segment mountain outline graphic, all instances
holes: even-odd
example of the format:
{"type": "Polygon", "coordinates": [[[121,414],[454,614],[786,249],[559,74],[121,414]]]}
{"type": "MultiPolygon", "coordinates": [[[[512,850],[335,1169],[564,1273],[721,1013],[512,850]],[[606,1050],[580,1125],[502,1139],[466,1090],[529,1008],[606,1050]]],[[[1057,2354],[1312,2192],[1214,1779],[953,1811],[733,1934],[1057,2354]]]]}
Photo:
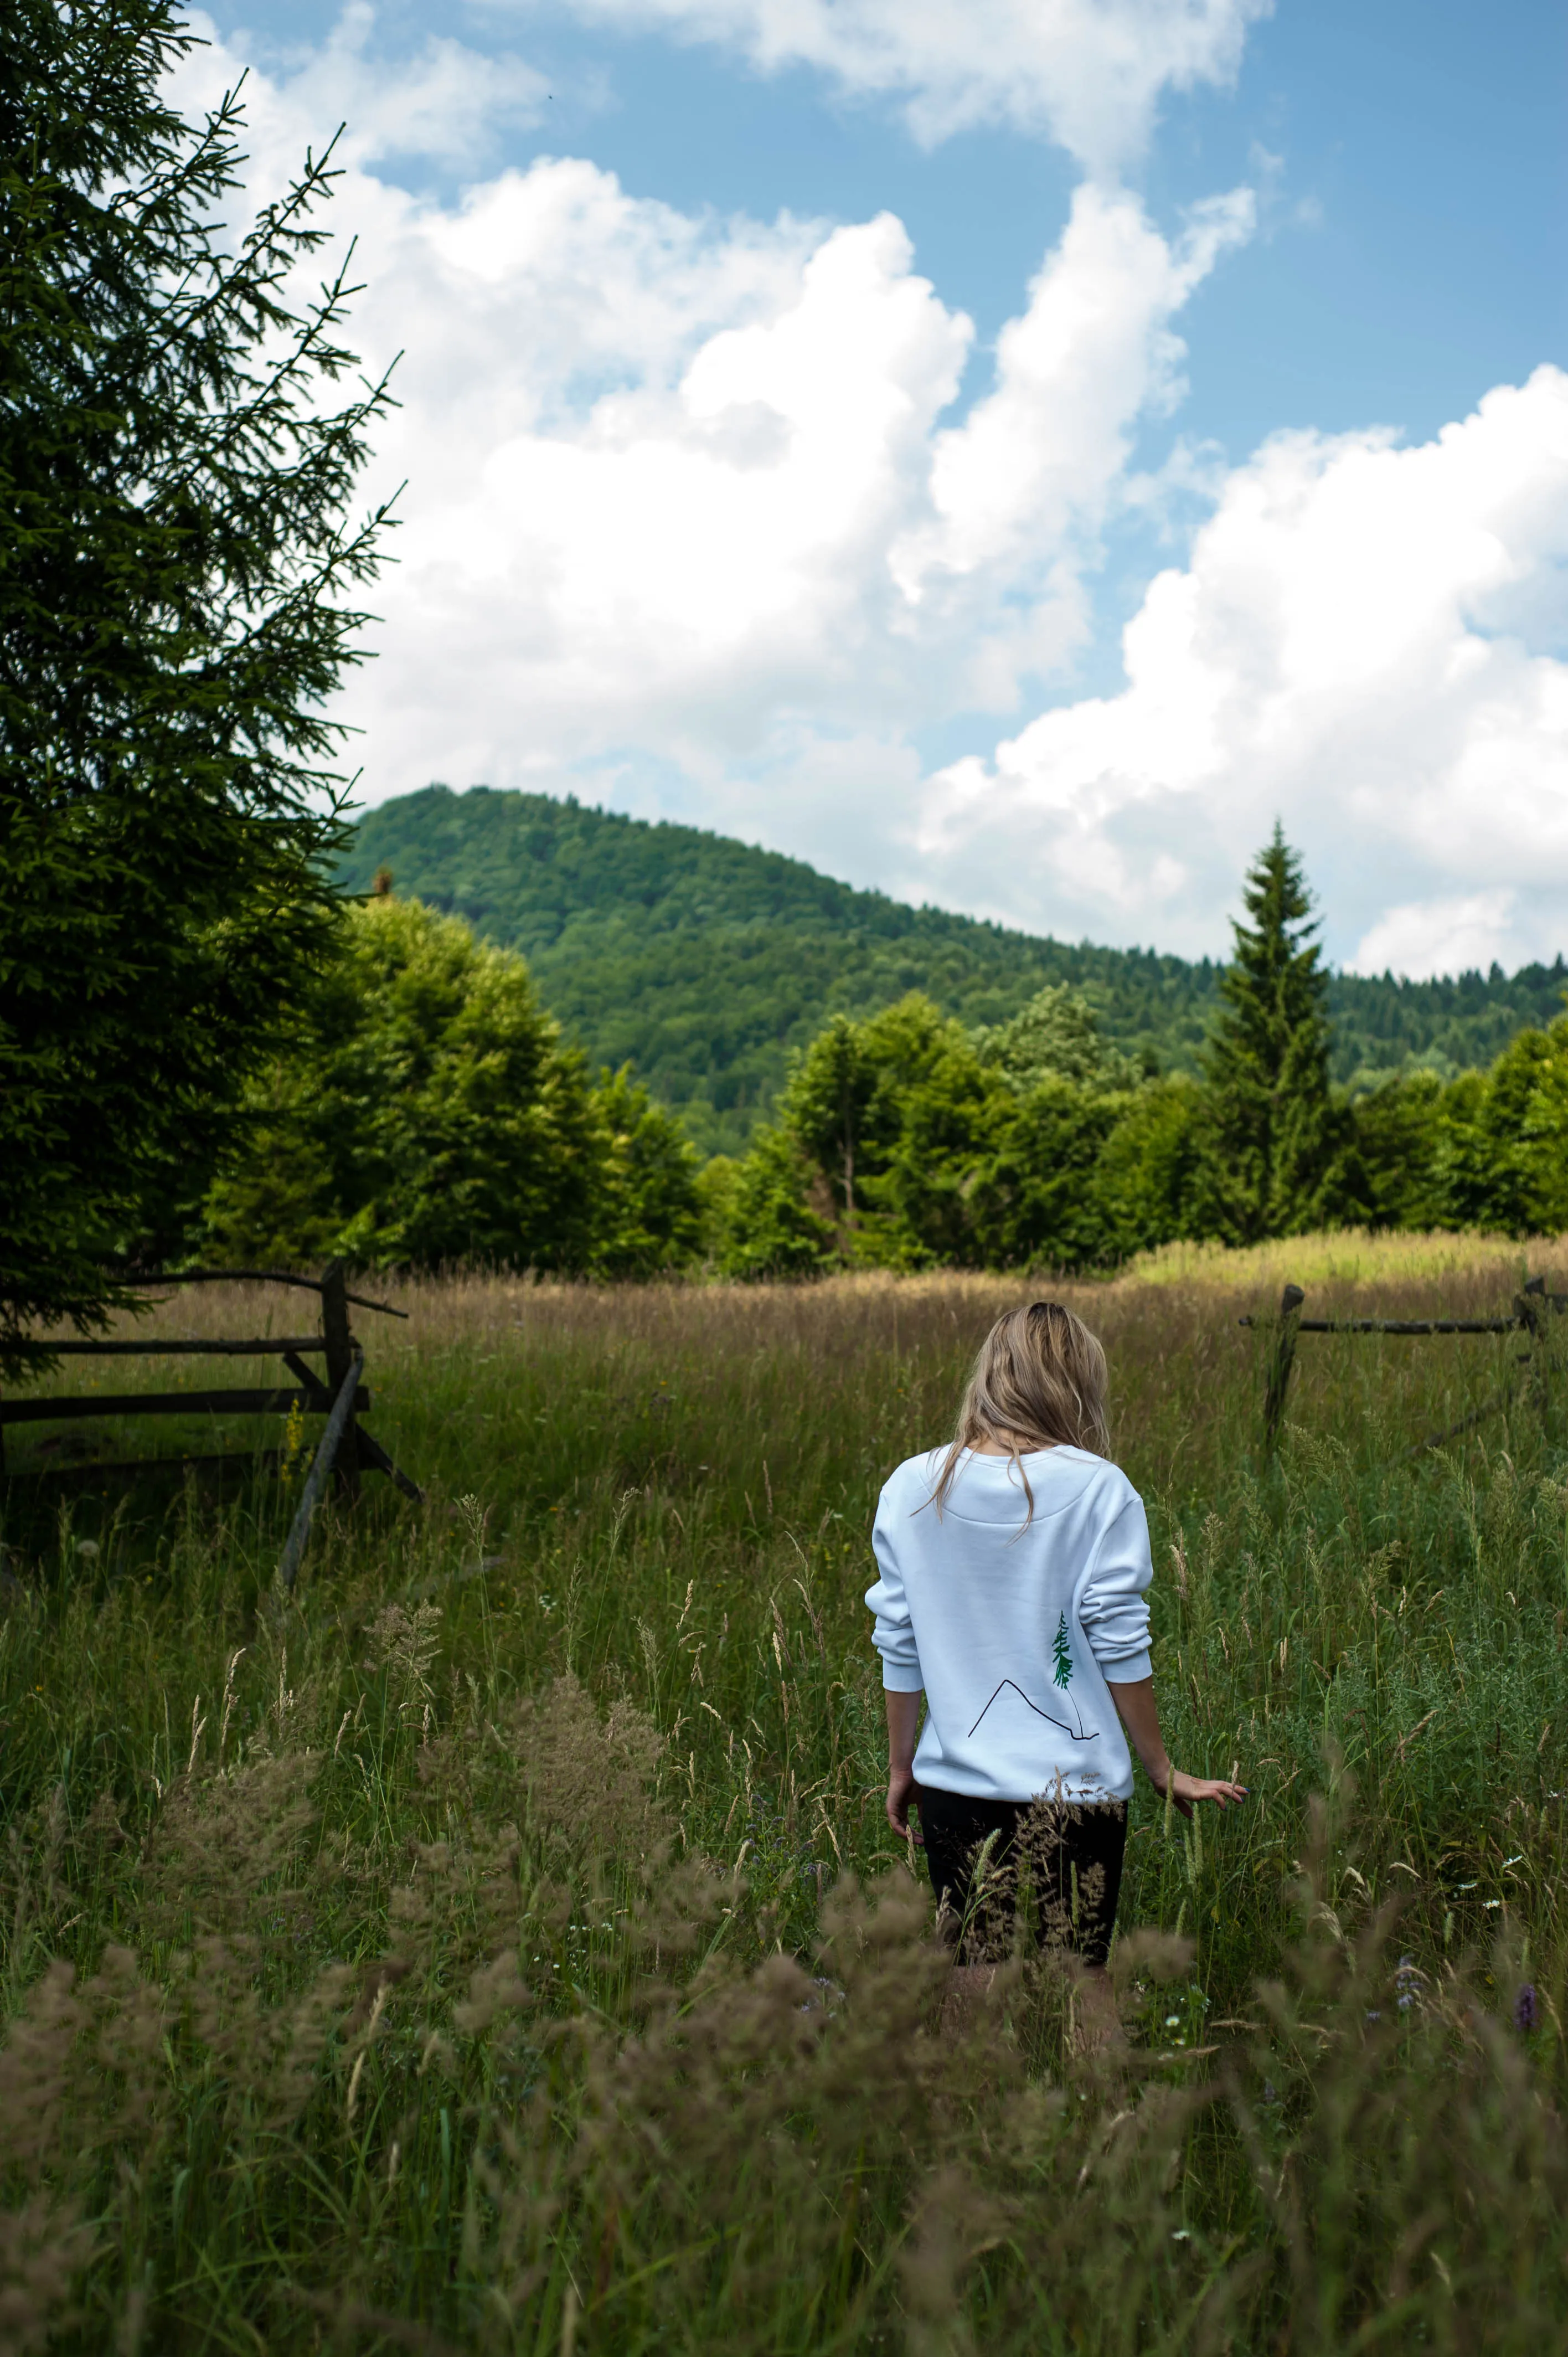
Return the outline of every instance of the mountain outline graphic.
{"type": "Polygon", "coordinates": [[[1080,1733],[1048,1711],[1037,1706],[1013,1679],[1006,1678],[1000,1683],[968,1733],[972,1738],[1001,1695],[1010,1688],[1035,1715],[1056,1726],[1074,1741],[1083,1743],[1097,1739],[1097,1729],[1080,1733]]]}

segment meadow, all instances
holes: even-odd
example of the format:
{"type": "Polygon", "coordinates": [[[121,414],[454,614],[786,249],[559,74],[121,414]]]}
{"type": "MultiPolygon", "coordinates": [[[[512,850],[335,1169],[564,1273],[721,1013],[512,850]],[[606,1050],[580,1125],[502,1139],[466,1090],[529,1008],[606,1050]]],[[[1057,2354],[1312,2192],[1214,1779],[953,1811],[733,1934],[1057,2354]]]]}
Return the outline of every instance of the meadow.
{"type": "MultiPolygon", "coordinates": [[[[321,1518],[293,1596],[273,1576],[308,1448],[231,1482],[96,1480],[38,1426],[12,1430],[0,1545],[0,2350],[640,2352],[1509,2352],[1568,2347],[1568,1941],[1562,1898],[1568,1760],[1568,1370],[1519,1366],[1520,1338],[1303,1337],[1280,1451],[1261,1450],[1264,1314],[1294,1276],[1316,1316],[1506,1311],[1526,1272],[1568,1290],[1568,1241],[1308,1238],[1245,1254],[1171,1247],[1109,1282],[1060,1286],[1111,1353],[1116,1455],[1146,1498],[1155,1545],[1155,1691],[1177,1764],[1249,1783],[1246,1809],[1187,1827],[1139,1789],[1113,1967],[1129,2052],[1082,2055],[1071,1966],[1020,1953],[970,2029],[945,2037],[929,1888],[885,1821],[882,1702],[865,1607],[870,1517],[886,1472],[948,1431],[967,1362],[992,1316],[1038,1286],[997,1277],[846,1277],[800,1287],[567,1286],[480,1275],[396,1286],[406,1325],[360,1312],[378,1436],[428,1490],[419,1508],[378,1483],[321,1518]],[[1501,1390],[1509,1405],[1436,1452],[1418,1445],[1501,1390]]],[[[299,1330],[299,1296],[208,1287],[155,1313],[168,1334],[299,1330]]],[[[148,1388],[206,1381],[199,1361],[146,1361],[148,1388]]],[[[126,1424],[102,1440],[118,1457],[179,1432],[126,1424]]]]}

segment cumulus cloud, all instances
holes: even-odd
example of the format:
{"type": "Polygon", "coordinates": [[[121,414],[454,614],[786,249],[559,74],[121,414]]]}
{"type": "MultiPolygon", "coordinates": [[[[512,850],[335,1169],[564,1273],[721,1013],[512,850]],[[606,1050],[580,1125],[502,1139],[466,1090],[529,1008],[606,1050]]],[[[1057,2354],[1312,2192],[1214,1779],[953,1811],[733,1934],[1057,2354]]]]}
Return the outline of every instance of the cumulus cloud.
{"type": "MultiPolygon", "coordinates": [[[[345,128],[338,160],[364,167],[398,156],[470,171],[491,155],[497,136],[508,126],[540,120],[550,93],[544,77],[519,56],[484,56],[448,37],[429,36],[412,56],[378,57],[372,45],[377,13],[369,0],[349,0],[319,45],[283,48],[266,80],[252,80],[252,122],[260,115],[263,148],[270,145],[269,130],[293,129],[298,117],[308,117],[317,148],[341,124],[345,128]]],[[[236,79],[240,62],[216,36],[209,18],[193,11],[191,27],[209,42],[177,68],[172,85],[179,99],[209,102],[225,79],[236,79]]],[[[261,157],[287,170],[296,156],[261,157]]]]}
{"type": "Polygon", "coordinates": [[[398,571],[384,591],[386,662],[372,685],[381,757],[404,782],[450,752],[453,711],[483,730],[489,772],[514,745],[553,762],[599,759],[638,745],[707,775],[776,752],[779,729],[908,728],[957,708],[1015,708],[1022,679],[1069,655],[1085,631],[1083,585],[1101,517],[1140,414],[1166,396],[1181,353],[1167,324],[1228,237],[1244,233],[1245,203],[1203,218],[1173,251],[1127,197],[1081,190],[1065,233],[998,355],[995,393],[958,426],[943,426],[971,349],[972,328],[914,270],[907,234],[892,216],[834,230],[696,225],[632,199],[587,164],[551,162],[480,192],[456,218],[423,210],[407,215],[394,281],[401,321],[418,286],[424,352],[403,383],[398,461],[412,480],[398,571]],[[618,380],[596,391],[582,346],[599,334],[591,362],[618,380]],[[636,280],[644,291],[622,311],[614,292],[636,280]],[[587,338],[574,315],[596,289],[587,338]],[[551,324],[557,301],[575,331],[551,324]],[[736,324],[713,326],[721,301],[736,324]]]}
{"type": "Polygon", "coordinates": [[[1521,388],[1499,387],[1429,444],[1402,449],[1389,434],[1279,436],[1230,476],[1185,567],[1158,575],[1124,634],[1125,690],[1046,712],[987,759],[958,761],[927,782],[918,843],[949,889],[1025,922],[1042,914],[1106,937],[1197,950],[1216,947],[1213,911],[1232,896],[1239,856],[1262,838],[1276,814],[1305,852],[1351,965],[1422,974],[1499,957],[1552,953],[1562,945],[1568,873],[1568,666],[1541,639],[1561,624],[1561,571],[1568,554],[1568,374],[1543,366],[1521,388]],[[1028,879],[999,894],[1003,875],[1028,879]]]}
{"type": "Polygon", "coordinates": [[[994,391],[976,403],[961,425],[937,432],[930,458],[928,518],[893,548],[893,574],[912,606],[926,607],[928,632],[945,632],[1001,593],[1013,626],[1004,630],[995,613],[977,656],[971,701],[995,709],[1014,701],[1024,671],[1059,666],[1087,633],[1081,591],[1110,504],[1122,498],[1133,427],[1143,419],[1170,412],[1183,394],[1186,346],[1168,325],[1224,253],[1251,236],[1256,218],[1252,191],[1241,188],[1197,207],[1181,238],[1167,243],[1131,199],[1085,185],[1077,191],[1066,231],[1030,287],[1026,311],[1004,327],[997,346],[994,391]]]}
{"type": "Polygon", "coordinates": [[[1513,888],[1499,888],[1482,893],[1397,905],[1388,909],[1360,941],[1353,963],[1358,971],[1424,976],[1488,970],[1494,962],[1503,963],[1512,944],[1513,920],[1518,893],[1513,888]]]}
{"type": "MultiPolygon", "coordinates": [[[[371,367],[403,352],[379,460],[380,485],[407,479],[371,666],[351,684],[343,709],[363,729],[368,790],[395,792],[437,774],[646,796],[652,781],[686,808],[749,774],[756,801],[813,802],[806,773],[837,767],[832,749],[881,739],[895,756],[875,773],[908,772],[909,731],[959,709],[1015,711],[1023,686],[1065,662],[1083,640],[1101,528],[1140,419],[1176,397],[1184,352],[1172,321],[1225,249],[1251,232],[1247,191],[1199,208],[1178,237],[1165,238],[1129,193],[1086,185],[995,355],[993,391],[952,424],[974,331],[917,271],[906,232],[891,214],[852,225],[693,217],[630,193],[590,162],[555,158],[480,180],[453,202],[416,196],[375,176],[363,134],[351,150],[337,210],[355,229],[367,290],[356,307],[355,334],[371,367]]],[[[251,83],[254,185],[273,189],[338,102],[332,80],[298,67],[251,83]]],[[[185,69],[185,102],[212,97],[237,62],[219,43],[185,69]]],[[[381,120],[417,124],[428,58],[409,65],[410,91],[379,87],[381,120]]],[[[440,74],[467,75],[444,51],[440,74]]],[[[366,38],[360,18],[338,45],[366,38]]]]}
{"type": "Polygon", "coordinates": [[[848,93],[893,96],[904,102],[912,130],[926,144],[983,123],[1002,123],[1058,140],[1096,175],[1114,174],[1142,147],[1163,91],[1229,82],[1239,66],[1248,25],[1270,12],[1271,0],[574,0],[576,15],[639,28],[652,27],[736,48],[764,71],[801,63],[822,71],[848,93]]]}

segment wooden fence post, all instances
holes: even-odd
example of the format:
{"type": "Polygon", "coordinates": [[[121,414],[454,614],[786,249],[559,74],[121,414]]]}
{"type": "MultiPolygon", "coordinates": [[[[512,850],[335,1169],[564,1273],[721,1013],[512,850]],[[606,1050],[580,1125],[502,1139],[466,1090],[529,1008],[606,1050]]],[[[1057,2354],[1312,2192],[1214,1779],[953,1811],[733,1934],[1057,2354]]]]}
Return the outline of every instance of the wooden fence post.
{"type": "MultiPolygon", "coordinates": [[[[354,1343],[349,1328],[345,1262],[336,1258],[324,1268],[321,1282],[322,1331],[326,1346],[327,1388],[336,1400],[355,1360],[354,1343]]],[[[358,1501],[360,1463],[357,1422],[350,1405],[332,1466],[337,1494],[351,1504],[358,1501]]]]}
{"type": "Polygon", "coordinates": [[[361,1362],[353,1357],[333,1404],[327,1426],[309,1470],[302,1495],[279,1563],[278,1575],[285,1590],[292,1593],[309,1534],[312,1517],[327,1476],[335,1470],[338,1455],[354,1424],[354,1405],[361,1362]]]}
{"type": "Polygon", "coordinates": [[[1530,1279],[1515,1299],[1515,1311],[1520,1324],[1527,1335],[1530,1346],[1529,1375],[1530,1394],[1538,1412],[1544,1415],[1548,1404],[1548,1361],[1546,1325],[1550,1313],[1545,1298],[1545,1278],[1530,1279]]]}
{"type": "Polygon", "coordinates": [[[1283,1287],[1267,1374],[1264,1407],[1264,1450],[1271,1455],[1275,1449],[1283,1415],[1296,1344],[1301,1308],[1305,1298],[1304,1289],[1289,1282],[1283,1287]]]}

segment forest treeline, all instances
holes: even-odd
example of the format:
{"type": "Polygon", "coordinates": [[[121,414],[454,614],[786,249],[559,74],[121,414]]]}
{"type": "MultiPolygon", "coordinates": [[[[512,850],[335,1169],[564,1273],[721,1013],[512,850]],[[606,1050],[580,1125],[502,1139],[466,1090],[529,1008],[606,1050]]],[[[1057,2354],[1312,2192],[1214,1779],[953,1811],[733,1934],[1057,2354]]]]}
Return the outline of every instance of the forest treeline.
{"type": "Polygon", "coordinates": [[[1199,1074],[1159,1074],[1107,1039],[1084,995],[1049,984],[1005,1023],[969,1027],[914,992],[865,1018],[835,1013],[792,1060],[784,1089],[745,1156],[707,1160],[628,1068],[594,1071],[543,1008],[523,959],[477,939],[464,922],[382,890],[345,912],[340,956],[315,986],[292,1041],[252,1086],[243,1148],[208,1192],[191,1244],[229,1258],[312,1262],[335,1253],[381,1266],[478,1260],[615,1276],[705,1265],[738,1277],[804,1276],[842,1265],[1102,1268],[1177,1237],[1244,1243],[1326,1225],[1551,1231],[1568,1227],[1568,1017],[1519,1033],[1487,1072],[1410,1074],[1356,1096],[1332,1081],[1329,996],[1300,865],[1277,833],[1252,868],[1199,1074]]]}
{"type": "MultiPolygon", "coordinates": [[[[480,937],[524,954],[546,1002],[594,1065],[632,1063],[659,1101],[676,1109],[703,1153],[742,1153],[785,1084],[790,1050],[809,1048],[828,1011],[866,1019],[914,990],[970,1029],[1005,1024],[1042,988],[1062,984],[1085,996],[1104,1035],[1145,1070],[1198,1077],[1219,1001],[1220,965],[1151,951],[1066,942],[853,888],[796,860],[687,825],[640,821],[537,793],[435,786],[378,804],[357,820],[339,870],[348,889],[367,893],[378,870],[390,868],[399,891],[467,920],[480,937]]],[[[1358,1095],[1416,1067],[1446,1078],[1489,1065],[1520,1028],[1549,1023],[1560,1010],[1568,968],[1557,962],[1426,981],[1330,974],[1330,1077],[1358,1095]]]]}
{"type": "Polygon", "coordinates": [[[743,1161],[709,1175],[722,1206],[720,1263],[734,1275],[803,1271],[844,1260],[905,1268],[936,1265],[1099,1269],[1178,1237],[1243,1244],[1325,1226],[1487,1228],[1521,1234],[1568,1227],[1568,1017],[1519,1033],[1486,1073],[1410,1073],[1359,1095],[1332,1082],[1329,991],[1301,865],[1277,830],[1251,870],[1198,1076],[1148,1074],[1103,1036],[1086,1000],[1064,986],[1047,987],[1009,1024],[969,1031],[914,996],[864,1023],[836,1017],[795,1063],[776,1114],[743,1161]]]}

